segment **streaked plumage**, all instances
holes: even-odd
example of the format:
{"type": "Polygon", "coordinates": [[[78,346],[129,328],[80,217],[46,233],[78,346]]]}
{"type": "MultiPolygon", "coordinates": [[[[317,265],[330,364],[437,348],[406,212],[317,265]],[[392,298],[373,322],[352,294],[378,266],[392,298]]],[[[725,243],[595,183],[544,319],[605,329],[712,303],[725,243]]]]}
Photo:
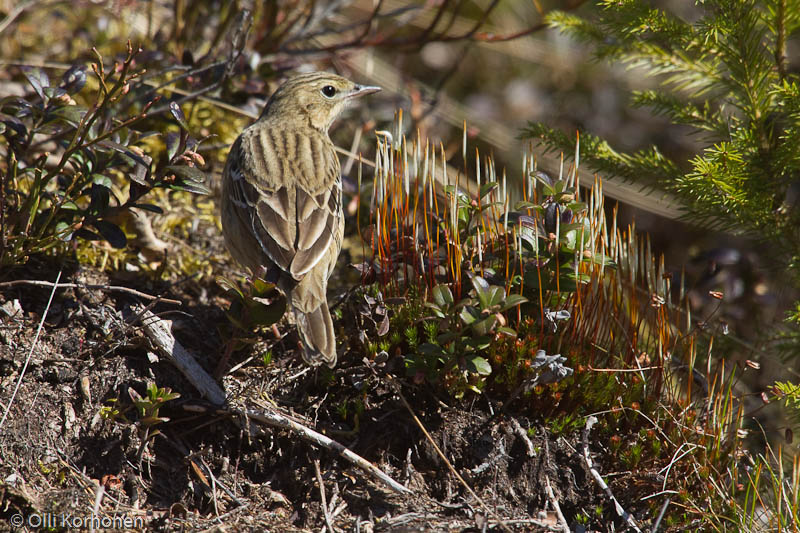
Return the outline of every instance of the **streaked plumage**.
{"type": "Polygon", "coordinates": [[[260,118],[243,132],[232,146],[223,172],[222,221],[226,244],[233,257],[256,274],[276,283],[285,294],[304,346],[304,360],[311,364],[325,363],[332,368],[336,362],[335,336],[326,296],[327,282],[334,268],[341,245],[344,227],[340,163],[327,132],[330,126],[352,98],[380,90],[375,87],[359,86],[342,77],[327,73],[312,73],[290,79],[273,94],[260,118]]]}

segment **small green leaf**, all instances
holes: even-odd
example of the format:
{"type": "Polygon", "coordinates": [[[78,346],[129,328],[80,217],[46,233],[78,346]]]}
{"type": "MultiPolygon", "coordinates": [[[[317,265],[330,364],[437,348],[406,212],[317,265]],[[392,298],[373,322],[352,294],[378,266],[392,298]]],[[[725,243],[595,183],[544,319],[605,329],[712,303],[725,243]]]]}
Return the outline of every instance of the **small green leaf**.
{"type": "Polygon", "coordinates": [[[432,295],[434,302],[438,305],[440,309],[445,309],[452,305],[454,301],[453,295],[449,287],[445,285],[436,285],[432,291],[432,295]]]}
{"type": "Polygon", "coordinates": [[[503,287],[493,285],[489,287],[488,294],[488,304],[486,308],[489,309],[495,306],[500,306],[505,298],[505,291],[503,287]]]}
{"type": "Polygon", "coordinates": [[[472,324],[471,327],[472,331],[479,335],[487,335],[491,333],[493,329],[497,322],[497,317],[495,314],[491,314],[486,318],[477,322],[472,324]]]}
{"type": "Polygon", "coordinates": [[[276,292],[275,298],[270,300],[258,297],[252,297],[248,303],[249,318],[253,325],[262,327],[274,325],[284,315],[287,305],[286,298],[276,292]]]}
{"type": "Polygon", "coordinates": [[[173,184],[169,186],[170,189],[175,190],[184,191],[196,194],[206,195],[210,195],[211,193],[210,189],[198,183],[192,182],[186,182],[182,184],[173,184]]]}
{"type": "Polygon", "coordinates": [[[274,291],[277,286],[273,283],[268,282],[260,278],[254,278],[252,281],[254,292],[257,296],[264,296],[274,291]]]}
{"type": "Polygon", "coordinates": [[[216,279],[216,283],[225,291],[233,291],[243,297],[243,294],[235,283],[222,276],[218,276],[216,279]]]}
{"type": "Polygon", "coordinates": [[[479,295],[489,289],[489,285],[487,281],[480,276],[476,275],[471,278],[471,282],[476,292],[476,295],[479,295]]]}
{"type": "Polygon", "coordinates": [[[65,121],[76,128],[87,111],[87,108],[79,105],[65,105],[53,108],[48,111],[48,117],[53,116],[65,121]]]}
{"type": "Polygon", "coordinates": [[[167,160],[172,161],[177,154],[180,144],[180,135],[174,132],[168,132],[165,137],[165,142],[167,150],[167,160]]]}
{"type": "Polygon", "coordinates": [[[442,318],[445,316],[443,312],[439,306],[432,302],[425,302],[424,306],[432,310],[437,317],[442,318]]]}
{"type": "Polygon", "coordinates": [[[476,319],[476,317],[471,311],[470,307],[466,307],[461,310],[460,315],[463,322],[467,325],[474,323],[476,319]]]}
{"type": "Polygon", "coordinates": [[[505,311],[528,301],[527,298],[519,294],[511,294],[506,297],[503,305],[499,311],[505,311]]]}
{"type": "Polygon", "coordinates": [[[206,179],[206,173],[197,168],[184,165],[170,165],[164,168],[166,174],[171,173],[182,179],[202,183],[204,183],[206,179]]]}
{"type": "Polygon", "coordinates": [[[55,234],[60,235],[60,239],[64,241],[70,241],[73,235],[72,231],[73,225],[63,221],[59,221],[55,227],[55,234]]]}
{"type": "Polygon", "coordinates": [[[23,74],[39,96],[43,101],[47,101],[44,92],[44,88],[49,87],[50,83],[49,78],[45,72],[39,68],[23,67],[22,70],[23,74]]]}
{"type": "Polygon", "coordinates": [[[513,329],[506,326],[502,326],[498,328],[497,327],[497,332],[501,334],[509,337],[516,338],[517,336],[517,332],[513,329]]]}
{"type": "Polygon", "coordinates": [[[489,182],[484,184],[480,186],[479,197],[484,198],[499,186],[497,182],[489,182]]]}
{"type": "Polygon", "coordinates": [[[489,363],[486,359],[480,356],[474,356],[466,360],[467,366],[467,370],[471,372],[486,376],[490,375],[492,371],[491,365],[489,363]]]}
{"type": "Polygon", "coordinates": [[[94,174],[92,177],[92,183],[109,189],[112,187],[112,181],[109,177],[102,174],[94,174]]]}

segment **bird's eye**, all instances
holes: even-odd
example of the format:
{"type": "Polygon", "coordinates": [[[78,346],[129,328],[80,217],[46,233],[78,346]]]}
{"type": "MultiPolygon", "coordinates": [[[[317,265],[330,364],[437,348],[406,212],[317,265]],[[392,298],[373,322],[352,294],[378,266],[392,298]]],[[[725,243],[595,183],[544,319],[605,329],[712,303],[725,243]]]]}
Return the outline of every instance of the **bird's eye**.
{"type": "Polygon", "coordinates": [[[320,90],[325,97],[330,98],[334,97],[337,91],[336,90],[333,86],[327,85],[320,90]]]}

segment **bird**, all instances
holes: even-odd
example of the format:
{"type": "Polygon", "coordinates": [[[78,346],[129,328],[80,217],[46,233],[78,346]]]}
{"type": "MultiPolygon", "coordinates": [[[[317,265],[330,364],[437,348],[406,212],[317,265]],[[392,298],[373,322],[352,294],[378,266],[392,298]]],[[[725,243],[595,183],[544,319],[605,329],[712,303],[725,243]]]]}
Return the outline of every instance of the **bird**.
{"type": "Polygon", "coordinates": [[[258,119],[241,133],[230,149],[222,175],[221,220],[225,243],[233,258],[255,275],[275,284],[286,297],[290,320],[296,324],[301,342],[303,361],[312,366],[324,364],[333,369],[337,360],[335,333],[326,294],[328,280],[333,272],[343,239],[342,182],[339,159],[329,135],[329,128],[349,103],[361,97],[379,91],[380,87],[359,85],[341,76],[326,72],[315,72],[291,77],[272,94],[258,119]]]}

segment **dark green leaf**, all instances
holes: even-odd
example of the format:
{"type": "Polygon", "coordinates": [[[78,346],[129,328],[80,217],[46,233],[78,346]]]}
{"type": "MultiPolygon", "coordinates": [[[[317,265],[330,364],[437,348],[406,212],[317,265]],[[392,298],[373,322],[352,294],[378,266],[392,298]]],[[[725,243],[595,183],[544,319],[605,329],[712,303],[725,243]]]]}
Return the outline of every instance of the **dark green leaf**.
{"type": "Polygon", "coordinates": [[[44,88],[49,87],[50,83],[49,78],[45,72],[38,68],[28,67],[23,67],[22,72],[35,91],[43,101],[46,99],[44,88]]]}
{"type": "Polygon", "coordinates": [[[511,294],[506,297],[505,302],[503,306],[500,310],[505,311],[511,308],[526,302],[529,300],[527,298],[519,294],[511,294]]]}
{"type": "Polygon", "coordinates": [[[444,318],[444,314],[439,306],[432,302],[425,302],[424,306],[434,311],[435,315],[440,318],[444,318]]]}
{"type": "Polygon", "coordinates": [[[111,149],[121,153],[128,157],[149,171],[150,166],[149,157],[145,156],[145,157],[140,156],[131,150],[127,146],[108,140],[103,140],[97,144],[103,147],[111,149]]]}
{"type": "Polygon", "coordinates": [[[505,291],[503,287],[495,286],[490,286],[490,287],[487,293],[488,295],[488,303],[487,308],[491,308],[495,306],[499,306],[503,301],[505,297],[505,291]]]}
{"type": "Polygon", "coordinates": [[[186,120],[185,116],[180,107],[175,101],[169,103],[169,108],[171,113],[183,130],[188,131],[189,129],[186,120]]]}
{"type": "Polygon", "coordinates": [[[497,322],[497,317],[495,314],[491,314],[487,317],[471,325],[471,330],[480,335],[487,335],[491,333],[494,327],[497,322]]]}
{"type": "Polygon", "coordinates": [[[499,186],[497,182],[490,182],[485,184],[481,185],[479,193],[479,198],[484,198],[499,186]]]}
{"type": "Polygon", "coordinates": [[[466,307],[460,311],[460,316],[465,325],[469,325],[475,322],[476,318],[473,314],[470,308],[466,307]]]}
{"type": "Polygon", "coordinates": [[[83,117],[87,111],[87,108],[77,105],[66,105],[60,106],[48,110],[48,117],[54,116],[69,123],[71,125],[77,127],[83,117]]]}
{"type": "Polygon", "coordinates": [[[236,293],[241,297],[244,297],[241,291],[236,283],[231,281],[224,277],[218,276],[216,279],[217,284],[224,290],[227,292],[232,291],[236,293]]]}
{"type": "Polygon", "coordinates": [[[419,345],[417,349],[421,353],[427,355],[439,355],[444,353],[440,346],[434,344],[428,343],[424,343],[419,345]]]}
{"type": "Polygon", "coordinates": [[[182,184],[174,184],[169,186],[170,189],[189,192],[197,194],[210,195],[211,191],[206,187],[198,183],[192,182],[187,182],[182,184]]]}
{"type": "Polygon", "coordinates": [[[74,94],[80,91],[86,85],[86,67],[82,65],[75,65],[68,69],[62,77],[61,83],[61,87],[70,94],[74,94]]]}
{"type": "Polygon", "coordinates": [[[434,301],[441,309],[445,309],[449,307],[453,303],[454,299],[451,290],[445,285],[438,285],[433,288],[432,292],[432,296],[434,301]]]}
{"type": "Polygon", "coordinates": [[[163,210],[159,207],[155,205],[151,204],[133,204],[131,207],[140,209],[158,214],[163,214],[163,210]]]}
{"type": "Polygon", "coordinates": [[[173,161],[179,149],[180,143],[180,137],[178,133],[174,132],[168,132],[165,137],[165,142],[167,150],[167,161],[173,161]]]}
{"type": "Polygon", "coordinates": [[[83,239],[92,241],[101,240],[102,238],[101,236],[85,228],[79,228],[75,233],[76,236],[83,239]]]}
{"type": "Polygon", "coordinates": [[[206,174],[198,168],[181,165],[170,165],[165,168],[165,175],[171,173],[182,179],[200,183],[204,183],[206,179],[206,174]]]}
{"type": "Polygon", "coordinates": [[[471,278],[471,282],[478,296],[489,289],[489,283],[480,276],[476,275],[471,278]]]}
{"type": "Polygon", "coordinates": [[[123,248],[127,245],[127,239],[124,232],[115,224],[105,220],[97,220],[92,224],[100,233],[113,247],[118,249],[123,248]]]}
{"type": "Polygon", "coordinates": [[[90,189],[90,204],[88,210],[93,213],[103,213],[108,206],[110,199],[110,191],[109,187],[97,184],[93,184],[90,189]]]}
{"type": "Polygon", "coordinates": [[[67,94],[65,93],[67,92],[60,88],[56,87],[44,87],[43,91],[48,100],[57,97],[67,94]]]}
{"type": "Polygon", "coordinates": [[[254,326],[260,327],[269,326],[277,322],[282,317],[286,310],[287,305],[286,298],[275,290],[274,298],[269,299],[258,297],[251,297],[247,304],[249,315],[249,319],[254,326]]]}

